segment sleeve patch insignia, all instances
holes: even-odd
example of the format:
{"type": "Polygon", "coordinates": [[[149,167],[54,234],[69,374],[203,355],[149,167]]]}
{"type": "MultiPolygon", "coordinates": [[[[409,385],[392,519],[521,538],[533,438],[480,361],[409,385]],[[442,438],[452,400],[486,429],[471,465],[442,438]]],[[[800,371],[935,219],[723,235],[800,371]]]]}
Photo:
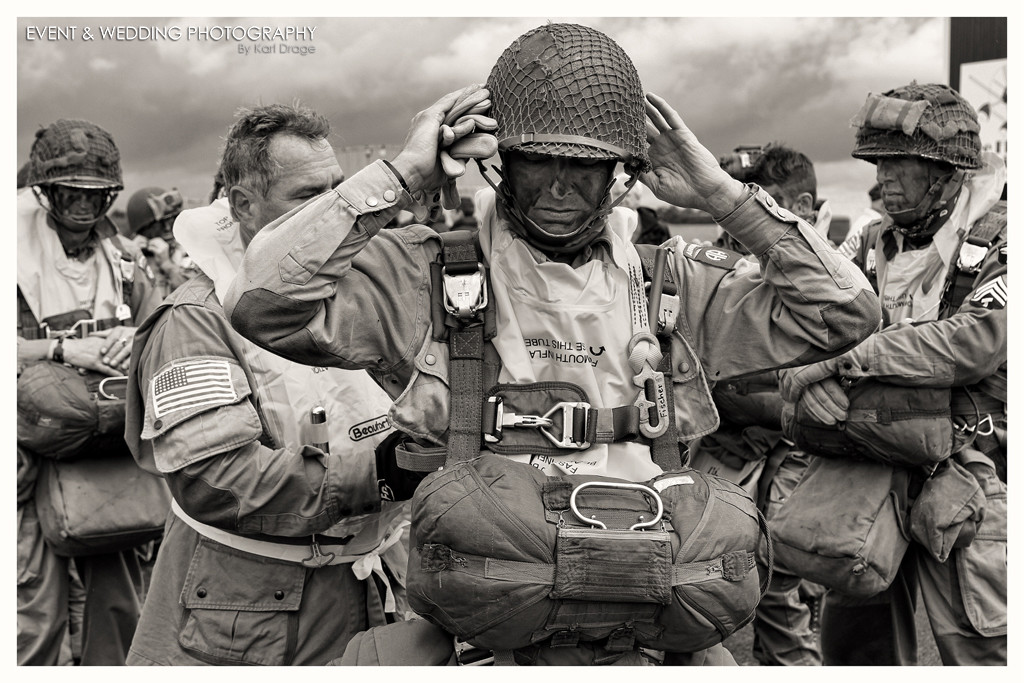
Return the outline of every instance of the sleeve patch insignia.
{"type": "Polygon", "coordinates": [[[715,247],[708,247],[691,243],[687,243],[684,248],[684,253],[687,258],[716,267],[726,269],[732,269],[742,256],[738,253],[715,247]]]}
{"type": "Polygon", "coordinates": [[[982,308],[998,310],[1005,308],[1008,296],[1008,290],[1004,279],[1001,275],[999,278],[987,282],[976,289],[970,300],[971,304],[982,308]]]}

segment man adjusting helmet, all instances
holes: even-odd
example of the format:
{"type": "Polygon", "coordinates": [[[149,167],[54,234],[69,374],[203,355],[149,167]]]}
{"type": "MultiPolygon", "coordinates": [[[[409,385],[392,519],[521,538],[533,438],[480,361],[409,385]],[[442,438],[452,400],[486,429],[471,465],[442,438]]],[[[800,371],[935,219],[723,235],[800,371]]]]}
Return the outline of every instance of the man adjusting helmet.
{"type": "MultiPolygon", "coordinates": [[[[411,608],[428,618],[394,626],[395,646],[372,656],[382,663],[436,663],[452,654],[439,624],[484,650],[504,651],[498,660],[540,664],[653,661],[652,652],[671,652],[676,664],[727,661],[720,634],[682,620],[661,625],[640,605],[613,610],[620,629],[600,616],[608,603],[593,597],[574,603],[585,639],[545,620],[555,603],[542,577],[526,588],[454,571],[453,557],[486,564],[503,543],[504,561],[522,556],[522,537],[495,531],[491,512],[461,507],[494,500],[487,496],[433,497],[468,467],[477,469],[460,481],[495,475],[510,486],[501,505],[523,515],[548,478],[605,476],[631,486],[680,469],[679,446],[718,427],[709,382],[835,355],[862,340],[877,325],[877,304],[865,278],[839,259],[809,225],[779,207],[764,191],[731,179],[663,99],[643,92],[630,58],[608,36],[582,25],[549,24],[522,35],[500,56],[484,90],[475,85],[447,95],[415,116],[402,151],[391,161],[377,161],[254,237],[224,303],[233,326],[258,344],[302,363],[366,369],[395,400],[388,415],[406,438],[395,456],[405,468],[430,472],[414,496],[409,588],[411,608]],[[666,202],[707,211],[757,257],[757,263],[674,239],[665,244],[664,261],[630,243],[637,217],[609,194],[618,162],[666,202]],[[502,160],[501,183],[477,195],[480,235],[458,231],[441,236],[422,225],[380,230],[402,208],[426,217],[425,203],[450,202],[452,185],[468,159],[489,157],[497,150],[502,160]],[[399,643],[403,633],[435,628],[449,650],[421,656],[399,643]],[[523,602],[525,593],[540,590],[541,602],[523,602]]],[[[752,563],[738,568],[729,594],[710,607],[741,624],[730,598],[758,589],[752,563]]],[[[627,571],[642,593],[646,574],[631,570],[636,554],[623,549],[611,572],[627,571]]],[[[344,660],[363,664],[371,640],[356,639],[344,660]]],[[[529,531],[553,542],[557,516],[529,531]]],[[[711,524],[705,533],[715,538],[730,525],[711,524]]]]}

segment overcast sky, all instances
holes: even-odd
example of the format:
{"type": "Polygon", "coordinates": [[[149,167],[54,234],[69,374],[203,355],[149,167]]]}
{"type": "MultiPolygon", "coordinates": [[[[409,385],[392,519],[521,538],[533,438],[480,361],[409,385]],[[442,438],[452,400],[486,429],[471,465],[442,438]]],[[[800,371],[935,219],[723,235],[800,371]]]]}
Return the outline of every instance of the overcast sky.
{"type": "Polygon", "coordinates": [[[778,140],[804,151],[817,164],[820,195],[831,198],[837,214],[854,216],[867,204],[866,191],[873,182],[874,166],[850,158],[854,132],[848,122],[870,92],[880,92],[911,81],[948,82],[948,20],[941,18],[615,18],[554,16],[503,18],[81,18],[17,19],[17,159],[26,160],[36,128],[61,117],[89,119],[110,131],[121,150],[126,189],[117,203],[122,206],[133,190],[146,185],[176,186],[196,200],[208,193],[224,133],[239,105],[299,100],[325,114],[334,125],[334,146],[402,143],[410,118],[444,93],[472,82],[483,82],[500,53],[521,33],[548,20],[584,23],[607,33],[625,49],[635,63],[645,89],[666,97],[711,151],[719,156],[737,145],[778,140]],[[240,54],[239,49],[262,41],[200,40],[187,34],[203,27],[313,27],[312,39],[275,42],[315,48],[314,54],[240,54]],[[177,27],[182,38],[135,41],[102,39],[101,27],[177,27]],[[29,26],[77,26],[74,40],[28,40],[29,26]],[[97,39],[82,39],[86,26],[97,39]]]}

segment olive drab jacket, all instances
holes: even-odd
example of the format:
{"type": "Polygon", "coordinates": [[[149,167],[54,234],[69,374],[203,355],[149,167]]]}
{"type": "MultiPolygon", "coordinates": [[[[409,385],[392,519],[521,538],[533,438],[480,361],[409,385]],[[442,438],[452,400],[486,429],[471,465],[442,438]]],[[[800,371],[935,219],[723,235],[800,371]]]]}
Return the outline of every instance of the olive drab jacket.
{"type": "MultiPolygon", "coordinates": [[[[251,242],[224,305],[233,326],[258,344],[298,362],[368,370],[395,400],[389,414],[396,428],[423,442],[444,445],[449,418],[448,348],[431,335],[431,265],[442,246],[435,232],[422,226],[380,230],[396,213],[414,201],[382,162],[373,163],[346,181],[268,226],[251,242]]],[[[756,264],[741,260],[739,255],[689,244],[676,236],[665,245],[671,249],[668,266],[682,298],[672,338],[673,384],[679,440],[687,441],[715,430],[719,424],[708,382],[784,366],[800,365],[831,357],[860,343],[878,324],[877,300],[864,276],[838,255],[810,226],[781,208],[757,186],[750,186],[740,204],[718,222],[756,254],[756,264]]],[[[610,264],[609,250],[599,239],[576,258],[582,262],[598,259],[610,264]]],[[[609,320],[608,325],[629,323],[609,320]]]]}
{"type": "Polygon", "coordinates": [[[403,535],[408,523],[407,503],[382,501],[377,479],[375,447],[392,428],[385,414],[390,400],[366,373],[294,364],[254,345],[230,328],[217,294],[233,276],[243,248],[225,199],[208,206],[185,211],[176,219],[175,234],[203,271],[176,290],[138,329],[129,376],[125,438],[141,467],[165,477],[173,494],[172,513],[155,572],[164,578],[151,589],[132,647],[128,663],[323,664],[342,653],[348,638],[400,608],[407,555],[403,535]],[[383,604],[372,584],[371,572],[388,587],[383,604]]]}

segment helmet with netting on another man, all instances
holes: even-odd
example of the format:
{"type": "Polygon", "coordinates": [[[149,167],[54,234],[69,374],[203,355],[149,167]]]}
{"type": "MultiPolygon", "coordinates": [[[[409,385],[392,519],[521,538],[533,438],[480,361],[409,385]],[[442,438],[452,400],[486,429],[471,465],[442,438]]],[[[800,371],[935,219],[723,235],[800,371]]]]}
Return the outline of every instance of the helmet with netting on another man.
{"type": "Polygon", "coordinates": [[[97,125],[85,120],[60,119],[49,126],[40,129],[31,148],[27,184],[33,187],[38,200],[55,222],[69,228],[90,228],[106,214],[123,185],[119,151],[110,134],[97,125]]]}

